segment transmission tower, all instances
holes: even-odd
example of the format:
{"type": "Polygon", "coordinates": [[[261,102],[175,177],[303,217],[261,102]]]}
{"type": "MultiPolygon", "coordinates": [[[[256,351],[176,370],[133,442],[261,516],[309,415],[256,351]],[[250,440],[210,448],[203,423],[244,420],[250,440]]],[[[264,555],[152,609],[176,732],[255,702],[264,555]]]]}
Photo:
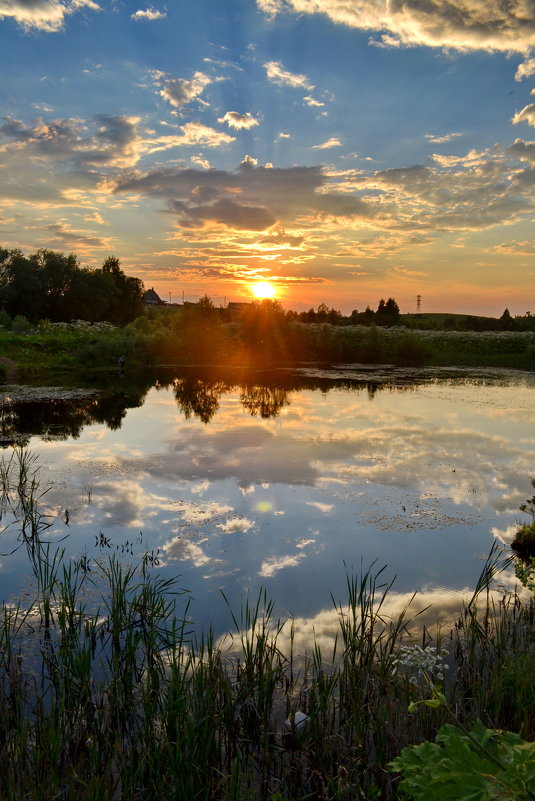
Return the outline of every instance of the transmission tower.
{"type": "Polygon", "coordinates": [[[420,313],[421,309],[422,296],[419,293],[416,297],[416,309],[417,313],[420,313]]]}

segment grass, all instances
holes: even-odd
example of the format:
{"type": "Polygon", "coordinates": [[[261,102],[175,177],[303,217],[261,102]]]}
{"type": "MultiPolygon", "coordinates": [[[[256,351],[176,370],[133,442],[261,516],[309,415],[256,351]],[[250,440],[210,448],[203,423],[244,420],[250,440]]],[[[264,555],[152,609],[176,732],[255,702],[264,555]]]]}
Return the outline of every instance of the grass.
{"type": "Polygon", "coordinates": [[[493,548],[472,598],[464,606],[448,634],[431,641],[424,628],[419,644],[409,638],[410,604],[393,620],[383,610],[393,584],[384,580],[384,567],[347,575],[346,598],[332,598],[340,623],[335,645],[325,653],[315,641],[304,663],[280,645],[283,628],[292,622],[275,620],[273,604],[264,592],[228,613],[234,630],[232,649],[224,649],[211,632],[195,633],[189,625],[189,596],[176,580],[162,579],[149,553],[136,565],[125,564],[114,556],[104,561],[66,560],[60,546],[45,539],[49,521],[40,512],[38,466],[30,453],[18,449],[0,468],[0,497],[4,514],[11,511],[19,522],[18,548],[25,547],[35,580],[34,598],[26,605],[3,602],[0,612],[0,798],[4,801],[63,799],[67,801],[144,801],[210,799],[253,801],[396,799],[397,776],[386,767],[404,746],[432,738],[445,720],[443,711],[420,706],[417,715],[407,712],[410,703],[429,697],[429,680],[440,685],[459,721],[468,726],[479,718],[487,726],[515,730],[528,739],[534,737],[535,603],[508,594],[495,601],[489,587],[499,566],[499,553],[493,548]],[[440,679],[445,647],[449,653],[447,680],[440,679]]]}
{"type": "Polygon", "coordinates": [[[52,325],[42,322],[37,329],[20,332],[0,331],[1,354],[17,363],[19,377],[27,381],[53,372],[84,377],[91,374],[116,371],[118,359],[124,356],[127,371],[150,365],[195,365],[204,364],[253,367],[294,364],[300,362],[359,363],[377,364],[387,363],[405,366],[467,366],[496,367],[532,370],[535,365],[535,331],[462,331],[420,330],[403,327],[382,328],[358,325],[341,326],[297,322],[274,310],[252,307],[243,319],[226,322],[213,310],[185,310],[163,315],[143,316],[122,328],[69,324],[52,325]]]}

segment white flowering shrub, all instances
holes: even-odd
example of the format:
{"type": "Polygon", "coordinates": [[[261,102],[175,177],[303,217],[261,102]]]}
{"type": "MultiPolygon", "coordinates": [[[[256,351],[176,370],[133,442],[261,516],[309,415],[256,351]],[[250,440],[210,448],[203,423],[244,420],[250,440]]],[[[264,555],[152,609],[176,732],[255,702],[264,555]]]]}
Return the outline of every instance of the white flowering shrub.
{"type": "Polygon", "coordinates": [[[430,680],[434,682],[440,682],[444,680],[445,671],[448,667],[446,660],[449,652],[444,648],[440,650],[429,648],[423,648],[418,645],[408,645],[400,647],[397,658],[393,660],[392,665],[394,674],[402,672],[409,677],[409,682],[417,687],[422,680],[430,680]]]}

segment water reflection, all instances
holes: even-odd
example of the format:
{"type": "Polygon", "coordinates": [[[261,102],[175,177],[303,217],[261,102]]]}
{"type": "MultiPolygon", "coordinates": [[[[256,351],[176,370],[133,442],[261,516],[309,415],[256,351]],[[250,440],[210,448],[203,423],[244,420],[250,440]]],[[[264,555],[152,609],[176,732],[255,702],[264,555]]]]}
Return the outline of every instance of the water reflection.
{"type": "Polygon", "coordinates": [[[84,427],[103,422],[111,430],[120,430],[129,409],[140,407],[152,387],[162,390],[172,389],[178,409],[186,419],[196,418],[206,424],[210,423],[219,411],[223,396],[238,392],[240,402],[250,415],[265,419],[276,418],[292,401],[292,394],[306,390],[319,391],[325,395],[336,389],[353,393],[364,392],[370,401],[383,391],[414,392],[421,386],[439,381],[485,385],[520,381],[529,385],[531,376],[490,370],[473,375],[473,371],[435,369],[372,368],[364,366],[342,370],[313,368],[268,370],[250,370],[208,367],[146,370],[135,376],[114,376],[103,389],[71,390],[58,387],[4,387],[0,395],[0,444],[9,444],[15,439],[28,441],[32,436],[62,440],[79,437],[84,427]]]}
{"type": "MultiPolygon", "coordinates": [[[[400,593],[472,587],[496,532],[506,532],[519,516],[518,505],[528,496],[535,457],[535,438],[527,421],[535,419],[535,382],[527,375],[440,376],[432,371],[395,373],[385,368],[374,374],[352,368],[331,373],[318,370],[259,372],[170,371],[142,378],[136,386],[118,382],[98,395],[53,398],[34,414],[36,400],[19,398],[10,405],[11,424],[20,430],[26,425],[52,487],[45,497],[53,536],[65,535],[65,510],[69,510],[69,549],[76,555],[90,551],[99,531],[114,544],[133,543],[143,531],[143,544],[138,547],[159,553],[159,570],[181,576],[196,597],[195,614],[223,631],[228,621],[218,595],[222,587],[235,609],[243,593],[265,585],[282,610],[313,619],[345,585],[344,565],[389,564],[400,593]],[[54,425],[64,426],[54,438],[54,425]]],[[[2,568],[3,587],[14,587],[22,567],[6,561],[2,568]]]]}

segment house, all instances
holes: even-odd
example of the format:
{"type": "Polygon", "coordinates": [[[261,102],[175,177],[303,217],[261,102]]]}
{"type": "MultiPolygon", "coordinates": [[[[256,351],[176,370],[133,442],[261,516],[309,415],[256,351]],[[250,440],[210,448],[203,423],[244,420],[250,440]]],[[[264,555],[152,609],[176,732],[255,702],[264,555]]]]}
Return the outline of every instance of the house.
{"type": "Polygon", "coordinates": [[[230,301],[227,308],[231,317],[235,316],[248,307],[252,304],[249,302],[238,302],[230,301]]]}
{"type": "Polygon", "coordinates": [[[166,305],[165,301],[163,301],[155,291],[153,287],[145,291],[142,297],[143,304],[146,306],[159,306],[166,305]]]}

